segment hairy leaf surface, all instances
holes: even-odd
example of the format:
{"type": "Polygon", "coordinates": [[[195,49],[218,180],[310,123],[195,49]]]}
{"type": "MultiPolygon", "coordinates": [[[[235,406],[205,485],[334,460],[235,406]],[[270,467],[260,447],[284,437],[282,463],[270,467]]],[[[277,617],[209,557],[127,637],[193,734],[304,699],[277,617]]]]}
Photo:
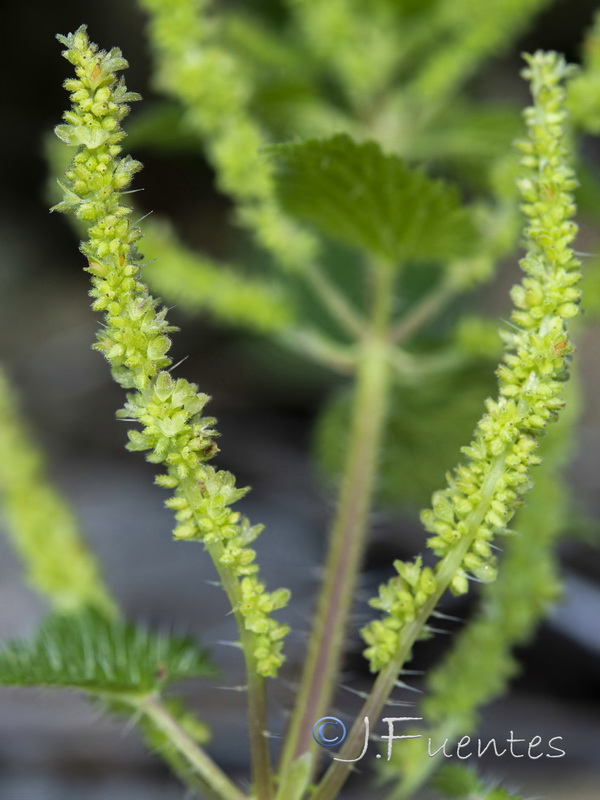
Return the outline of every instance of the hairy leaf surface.
{"type": "Polygon", "coordinates": [[[398,157],[385,154],[375,142],[357,143],[345,135],[337,135],[331,138],[277,145],[265,149],[276,165],[277,192],[283,208],[292,215],[311,224],[324,234],[365,251],[395,266],[410,260],[434,260],[462,254],[471,250],[476,239],[476,233],[467,209],[461,206],[457,189],[439,180],[430,179],[423,171],[410,168],[398,157]]]}
{"type": "Polygon", "coordinates": [[[51,615],[41,626],[31,641],[8,640],[0,650],[0,684],[16,686],[48,686],[80,689],[94,693],[151,693],[174,681],[214,675],[214,669],[207,654],[190,637],[176,637],[161,633],[152,633],[144,628],[118,620],[110,619],[90,608],[77,615],[51,615]]]}

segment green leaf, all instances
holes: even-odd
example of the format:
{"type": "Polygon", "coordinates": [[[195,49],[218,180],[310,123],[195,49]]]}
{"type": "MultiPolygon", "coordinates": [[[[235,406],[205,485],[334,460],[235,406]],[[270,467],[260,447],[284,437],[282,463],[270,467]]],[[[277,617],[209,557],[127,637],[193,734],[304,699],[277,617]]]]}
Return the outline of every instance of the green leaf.
{"type": "Polygon", "coordinates": [[[44,686],[72,688],[98,694],[148,694],[158,691],[168,684],[180,680],[214,675],[214,669],[207,654],[190,637],[175,637],[160,633],[153,633],[120,620],[113,620],[92,609],[87,609],[76,615],[51,615],[41,626],[32,641],[7,641],[0,651],[0,684],[14,686],[44,686]]]}
{"type": "MultiPolygon", "coordinates": [[[[378,482],[378,500],[384,504],[418,509],[428,503],[432,493],[443,481],[447,471],[453,467],[462,442],[468,440],[481,413],[483,401],[494,392],[495,382],[492,368],[471,363],[470,367],[453,373],[432,377],[417,386],[395,386],[391,392],[388,421],[383,439],[380,475],[378,482]]],[[[334,476],[340,476],[347,450],[351,402],[351,396],[347,393],[336,397],[325,408],[318,421],[315,436],[315,448],[318,461],[324,471],[334,476]]]]}
{"type": "Polygon", "coordinates": [[[391,264],[400,264],[408,260],[447,260],[450,256],[463,255],[471,250],[477,238],[468,210],[461,206],[457,190],[440,180],[433,180],[421,171],[412,169],[396,156],[384,154],[375,142],[359,144],[343,134],[327,139],[316,139],[264,148],[275,164],[276,186],[280,203],[287,212],[315,226],[321,233],[367,252],[391,264]]]}

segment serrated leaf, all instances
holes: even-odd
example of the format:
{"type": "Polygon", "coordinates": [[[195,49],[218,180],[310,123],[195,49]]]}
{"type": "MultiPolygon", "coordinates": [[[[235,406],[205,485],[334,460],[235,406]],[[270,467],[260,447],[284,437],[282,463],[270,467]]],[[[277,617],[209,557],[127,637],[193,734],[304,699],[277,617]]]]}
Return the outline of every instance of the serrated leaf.
{"type": "Polygon", "coordinates": [[[158,691],[168,684],[185,679],[212,676],[214,669],[207,654],[190,637],[176,637],[161,633],[152,633],[142,627],[106,617],[95,610],[87,609],[76,615],[51,615],[41,626],[32,641],[6,641],[0,651],[0,685],[21,686],[42,686],[72,688],[99,694],[146,694],[158,691]]]}
{"type": "Polygon", "coordinates": [[[476,233],[468,210],[461,206],[457,190],[440,180],[431,179],[422,171],[410,168],[399,157],[384,154],[375,142],[357,143],[344,134],[329,138],[271,146],[265,149],[275,166],[277,192],[281,204],[288,213],[311,224],[324,234],[365,251],[393,265],[416,260],[442,260],[469,252],[476,241],[476,233]]]}
{"type": "MultiPolygon", "coordinates": [[[[386,505],[419,508],[428,503],[432,494],[444,481],[445,472],[454,466],[461,445],[468,440],[482,411],[485,398],[493,394],[495,385],[492,368],[472,367],[456,373],[438,376],[416,386],[396,386],[392,389],[389,406],[390,410],[384,436],[378,487],[378,500],[386,505]]],[[[325,407],[317,424],[314,443],[318,462],[326,473],[337,477],[341,474],[347,449],[352,397],[346,393],[335,398],[325,407]]]]}

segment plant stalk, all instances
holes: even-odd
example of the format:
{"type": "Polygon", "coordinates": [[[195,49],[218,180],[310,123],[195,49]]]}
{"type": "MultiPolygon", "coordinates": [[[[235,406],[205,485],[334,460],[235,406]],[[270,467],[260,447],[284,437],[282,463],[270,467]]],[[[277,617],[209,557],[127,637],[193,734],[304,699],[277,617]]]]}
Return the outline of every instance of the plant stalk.
{"type": "Polygon", "coordinates": [[[285,346],[305,358],[309,358],[315,362],[341,374],[348,375],[354,373],[356,360],[354,350],[351,346],[341,344],[323,335],[319,332],[310,328],[303,328],[297,327],[279,335],[278,340],[285,346]]]}
{"type": "Polygon", "coordinates": [[[248,728],[254,793],[257,800],[272,800],[274,795],[273,790],[273,782],[267,736],[267,711],[265,679],[257,672],[256,667],[254,635],[246,629],[243,618],[238,609],[241,599],[239,584],[230,571],[221,568],[219,563],[221,544],[215,543],[207,548],[217,568],[218,573],[233,610],[239,633],[245,662],[248,699],[248,728]]]}
{"type": "MultiPolygon", "coordinates": [[[[245,662],[248,699],[248,722],[253,785],[257,800],[273,800],[273,782],[267,736],[267,716],[265,682],[263,677],[257,673],[254,651],[254,634],[246,629],[243,617],[239,611],[239,606],[242,600],[240,587],[238,581],[231,571],[223,567],[220,562],[223,547],[219,541],[205,546],[216,568],[223,587],[235,616],[245,662]]],[[[194,492],[198,489],[189,482],[183,486],[193,508],[194,492]]]]}
{"type": "Polygon", "coordinates": [[[393,272],[387,265],[373,265],[373,305],[370,326],[357,349],[357,374],[347,457],[325,570],[325,576],[319,598],[316,616],[308,647],[308,654],[282,757],[281,774],[285,774],[292,761],[313,748],[312,729],[315,722],[326,713],[335,687],[345,639],[347,621],[361,563],[377,467],[378,455],[386,414],[390,367],[387,337],[391,307],[393,272]]]}
{"type": "Polygon", "coordinates": [[[206,790],[216,800],[246,800],[245,796],[229,779],[203,750],[199,748],[196,744],[171,716],[157,697],[151,696],[143,699],[138,705],[139,709],[165,734],[173,745],[188,762],[194,771],[198,775],[206,790]]]}

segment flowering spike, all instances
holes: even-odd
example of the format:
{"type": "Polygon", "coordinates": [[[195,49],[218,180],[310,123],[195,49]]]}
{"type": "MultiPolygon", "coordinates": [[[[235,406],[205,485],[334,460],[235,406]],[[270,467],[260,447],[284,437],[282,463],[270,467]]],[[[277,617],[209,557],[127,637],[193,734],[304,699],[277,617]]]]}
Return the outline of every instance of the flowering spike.
{"type": "Polygon", "coordinates": [[[440,559],[434,571],[423,569],[419,558],[413,565],[395,564],[399,576],[380,588],[380,595],[370,604],[387,612],[388,616],[370,623],[362,632],[368,647],[365,652],[374,672],[386,665],[397,653],[403,628],[418,618],[426,618],[446,588],[458,595],[468,592],[469,579],[487,583],[496,578],[496,560],[489,543],[497,535],[507,532],[508,524],[531,485],[530,469],[541,462],[536,453],[539,438],[564,405],[563,388],[566,379],[568,356],[572,351],[566,323],[579,313],[580,264],[570,246],[578,230],[572,219],[575,209],[573,192],[577,184],[569,159],[565,133],[566,117],[564,80],[572,74],[572,69],[559,54],[540,52],[525,56],[527,67],[522,74],[530,81],[534,104],[525,110],[528,138],[517,144],[522,153],[522,173],[518,183],[527,222],[525,232],[527,255],[519,262],[526,277],[510,292],[515,308],[511,317],[513,325],[503,336],[507,347],[498,371],[498,399],[486,401],[486,412],[478,424],[471,445],[462,449],[468,460],[449,475],[448,488],[434,494],[431,507],[420,516],[426,530],[433,535],[427,543],[440,559]]]}
{"type": "Polygon", "coordinates": [[[121,157],[122,122],[129,110],[128,104],[140,97],[128,91],[122,78],[117,79],[115,72],[128,67],[119,50],[101,51],[89,39],[84,25],[73,34],[57,37],[67,47],[63,54],[75,68],[76,78],[65,82],[73,104],[55,133],[63,142],[78,147],[66,173],[65,199],[53,209],[73,213],[80,219],[90,223],[88,240],[80,247],[87,258],[92,285],[93,309],[104,313],[105,322],[95,346],[108,359],[115,380],[130,391],[120,416],[140,422],[141,429],[130,431],[128,449],[148,451],[147,460],[165,465],[166,473],[158,477],[157,482],[175,493],[166,504],[176,512],[175,538],[203,542],[213,558],[242,626],[242,636],[249,638],[258,673],[274,676],[283,660],[282,640],[289,630],[269,615],[287,603],[287,589],[269,593],[258,579],[254,551],[248,547],[261,530],[229,507],[247,492],[236,487],[232,474],[214,469],[207,462],[217,453],[215,420],[201,415],[209,398],[185,379],[174,380],[168,371],[171,364],[169,335],[174,330],[140,278],[140,260],[136,245],[142,231],[130,220],[131,208],[120,201],[141,164],[128,156],[121,157]]]}

